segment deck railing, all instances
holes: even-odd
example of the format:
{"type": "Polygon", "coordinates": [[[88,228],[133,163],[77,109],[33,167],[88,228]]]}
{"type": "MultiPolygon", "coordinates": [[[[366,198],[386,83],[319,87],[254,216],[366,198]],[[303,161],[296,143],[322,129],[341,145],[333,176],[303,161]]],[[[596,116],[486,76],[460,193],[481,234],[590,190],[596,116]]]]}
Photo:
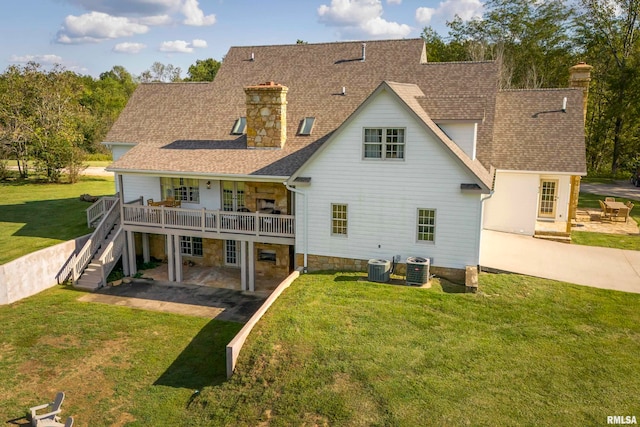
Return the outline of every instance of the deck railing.
{"type": "Polygon", "coordinates": [[[124,233],[122,228],[119,228],[113,238],[108,244],[99,259],[99,262],[101,266],[101,274],[102,280],[101,285],[105,287],[107,277],[122,254],[125,243],[124,233]]]}
{"type": "Polygon", "coordinates": [[[114,196],[108,196],[102,197],[94,203],[86,210],[87,220],[87,226],[91,227],[94,222],[98,219],[118,200],[118,195],[114,196]]]}
{"type": "Polygon", "coordinates": [[[274,214],[259,213],[233,212],[215,210],[197,209],[173,208],[161,206],[146,206],[125,204],[123,208],[123,224],[156,227],[167,229],[173,229],[192,230],[206,232],[219,232],[262,236],[295,237],[295,216],[274,214]]]}

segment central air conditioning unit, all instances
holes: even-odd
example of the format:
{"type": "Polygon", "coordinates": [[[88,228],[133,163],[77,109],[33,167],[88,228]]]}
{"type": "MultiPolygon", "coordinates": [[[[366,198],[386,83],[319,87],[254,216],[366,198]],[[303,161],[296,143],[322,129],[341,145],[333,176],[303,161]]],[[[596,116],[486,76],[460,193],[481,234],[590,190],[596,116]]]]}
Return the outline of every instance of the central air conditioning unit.
{"type": "Polygon", "coordinates": [[[429,280],[429,272],[430,262],[428,258],[418,257],[408,257],[406,264],[406,285],[416,285],[421,286],[427,284],[429,280]]]}
{"type": "Polygon", "coordinates": [[[372,259],[368,261],[368,280],[372,282],[380,282],[382,283],[390,281],[391,261],[387,260],[377,259],[372,259]]]}

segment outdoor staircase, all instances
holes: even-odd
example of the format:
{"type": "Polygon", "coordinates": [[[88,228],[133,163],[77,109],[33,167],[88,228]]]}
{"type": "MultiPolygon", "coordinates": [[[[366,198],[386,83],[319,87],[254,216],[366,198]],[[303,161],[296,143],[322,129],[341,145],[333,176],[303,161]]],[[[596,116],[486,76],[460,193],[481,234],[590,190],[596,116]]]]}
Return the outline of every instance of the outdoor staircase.
{"type": "Polygon", "coordinates": [[[106,285],[106,279],[115,265],[122,253],[122,246],[125,242],[117,242],[118,238],[122,235],[120,223],[118,221],[109,232],[97,251],[89,263],[82,272],[78,280],[74,282],[73,286],[78,289],[89,291],[94,291],[106,285]],[[113,258],[108,251],[112,251],[114,246],[117,246],[116,251],[120,255],[111,262],[104,262],[108,258],[113,258]]]}
{"type": "Polygon", "coordinates": [[[87,224],[97,224],[94,231],[82,248],[70,257],[58,276],[58,282],[62,282],[70,279],[76,288],[89,291],[93,291],[106,285],[106,278],[122,255],[125,242],[120,217],[120,202],[118,196],[102,198],[87,209],[87,224]]]}

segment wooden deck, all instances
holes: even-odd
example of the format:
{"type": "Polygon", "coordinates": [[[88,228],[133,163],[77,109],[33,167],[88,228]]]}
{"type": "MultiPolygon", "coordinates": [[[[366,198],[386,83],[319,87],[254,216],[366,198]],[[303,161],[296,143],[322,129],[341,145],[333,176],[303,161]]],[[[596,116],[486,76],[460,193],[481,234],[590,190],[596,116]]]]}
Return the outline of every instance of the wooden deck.
{"type": "Polygon", "coordinates": [[[184,230],[190,230],[205,233],[228,233],[244,235],[295,238],[295,216],[289,215],[237,212],[232,212],[216,210],[176,208],[161,206],[145,206],[137,204],[124,204],[122,223],[126,226],[141,226],[161,229],[184,230]]]}

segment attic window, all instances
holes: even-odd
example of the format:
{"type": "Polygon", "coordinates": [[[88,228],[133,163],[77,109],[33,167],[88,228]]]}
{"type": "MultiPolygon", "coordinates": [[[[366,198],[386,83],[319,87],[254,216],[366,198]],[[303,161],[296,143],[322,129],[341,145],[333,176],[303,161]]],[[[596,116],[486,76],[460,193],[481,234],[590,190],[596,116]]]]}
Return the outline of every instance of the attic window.
{"type": "Polygon", "coordinates": [[[241,117],[236,120],[232,129],[231,134],[236,135],[241,135],[245,133],[246,127],[246,117],[241,117]]]}
{"type": "Polygon", "coordinates": [[[312,131],[315,121],[315,117],[305,117],[301,124],[300,130],[299,133],[301,135],[310,135],[312,131]]]}

